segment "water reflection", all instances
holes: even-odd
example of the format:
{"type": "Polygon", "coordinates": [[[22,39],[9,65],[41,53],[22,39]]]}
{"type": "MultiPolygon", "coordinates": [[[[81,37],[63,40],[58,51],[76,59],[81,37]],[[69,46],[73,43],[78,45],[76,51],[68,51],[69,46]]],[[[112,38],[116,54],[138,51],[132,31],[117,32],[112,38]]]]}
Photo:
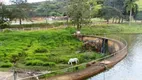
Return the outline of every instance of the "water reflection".
{"type": "Polygon", "coordinates": [[[97,75],[87,80],[142,80],[142,63],[141,65],[142,61],[142,33],[140,36],[140,34],[138,35],[121,35],[121,37],[124,37],[127,41],[129,45],[128,52],[128,53],[127,57],[116,65],[111,69],[110,70],[103,73],[97,75]]]}

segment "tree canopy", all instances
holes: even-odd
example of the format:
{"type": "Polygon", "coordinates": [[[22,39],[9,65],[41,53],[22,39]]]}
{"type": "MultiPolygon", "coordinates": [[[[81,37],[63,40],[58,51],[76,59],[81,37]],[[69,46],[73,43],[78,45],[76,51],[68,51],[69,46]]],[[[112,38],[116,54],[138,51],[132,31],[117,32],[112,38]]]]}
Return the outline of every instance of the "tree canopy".
{"type": "Polygon", "coordinates": [[[71,20],[73,23],[74,24],[77,26],[77,30],[80,30],[83,24],[88,23],[90,16],[90,7],[88,3],[87,5],[87,1],[89,0],[70,0],[68,4],[70,4],[68,6],[67,13],[68,11],[68,15],[71,19],[71,20]]]}

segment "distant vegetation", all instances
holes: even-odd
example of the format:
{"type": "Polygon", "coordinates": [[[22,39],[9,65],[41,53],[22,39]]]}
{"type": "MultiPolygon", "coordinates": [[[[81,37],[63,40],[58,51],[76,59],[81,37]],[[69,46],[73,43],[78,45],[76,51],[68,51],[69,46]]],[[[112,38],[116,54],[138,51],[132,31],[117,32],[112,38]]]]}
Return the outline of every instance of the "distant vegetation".
{"type": "MultiPolygon", "coordinates": [[[[112,18],[114,24],[115,23],[123,23],[124,20],[129,21],[133,18],[135,19],[138,12],[139,6],[136,2],[136,0],[82,0],[84,1],[76,0],[55,0],[51,1],[46,1],[38,3],[36,3],[16,2],[15,1],[13,5],[8,5],[0,4],[1,7],[2,5],[2,9],[0,9],[0,13],[4,15],[0,15],[2,22],[0,22],[0,24],[11,21],[15,20],[19,20],[19,24],[22,24],[22,20],[28,19],[32,21],[31,18],[34,17],[41,17],[60,16],[67,16],[69,21],[70,21],[74,24],[81,27],[84,24],[90,23],[90,19],[93,18],[102,18],[106,20],[108,23],[112,18]],[[8,19],[10,20],[7,20],[8,19]]],[[[0,25],[1,27],[4,25],[0,25]]]]}

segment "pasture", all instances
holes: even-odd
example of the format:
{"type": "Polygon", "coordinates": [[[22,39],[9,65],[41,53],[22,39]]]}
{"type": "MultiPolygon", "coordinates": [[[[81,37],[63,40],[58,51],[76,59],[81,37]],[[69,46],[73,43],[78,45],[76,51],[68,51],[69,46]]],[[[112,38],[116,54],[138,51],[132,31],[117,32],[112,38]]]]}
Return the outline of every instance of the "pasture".
{"type": "Polygon", "coordinates": [[[68,64],[68,60],[71,58],[78,58],[79,60],[79,64],[93,60],[97,58],[104,57],[100,54],[98,54],[94,52],[80,52],[83,44],[84,43],[80,41],[71,35],[75,32],[75,29],[71,28],[66,28],[64,29],[53,30],[41,31],[9,31],[1,32],[0,35],[0,64],[1,70],[5,70],[11,69],[12,65],[13,67],[12,61],[17,58],[15,57],[13,58],[12,56],[16,54],[18,57],[16,65],[17,70],[18,69],[31,70],[35,70],[39,71],[44,70],[56,70],[66,68],[72,66],[68,64]]]}

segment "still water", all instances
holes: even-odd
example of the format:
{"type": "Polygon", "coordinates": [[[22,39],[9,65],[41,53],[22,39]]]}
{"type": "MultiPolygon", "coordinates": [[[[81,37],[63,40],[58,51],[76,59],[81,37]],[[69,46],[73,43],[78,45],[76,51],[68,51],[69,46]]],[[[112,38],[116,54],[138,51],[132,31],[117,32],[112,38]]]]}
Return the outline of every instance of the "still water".
{"type": "Polygon", "coordinates": [[[125,35],[122,36],[127,40],[128,44],[128,53],[127,57],[112,68],[109,70],[105,72],[99,74],[87,80],[142,80],[142,34],[138,34],[136,35],[127,35],[123,36],[125,35]]]}

